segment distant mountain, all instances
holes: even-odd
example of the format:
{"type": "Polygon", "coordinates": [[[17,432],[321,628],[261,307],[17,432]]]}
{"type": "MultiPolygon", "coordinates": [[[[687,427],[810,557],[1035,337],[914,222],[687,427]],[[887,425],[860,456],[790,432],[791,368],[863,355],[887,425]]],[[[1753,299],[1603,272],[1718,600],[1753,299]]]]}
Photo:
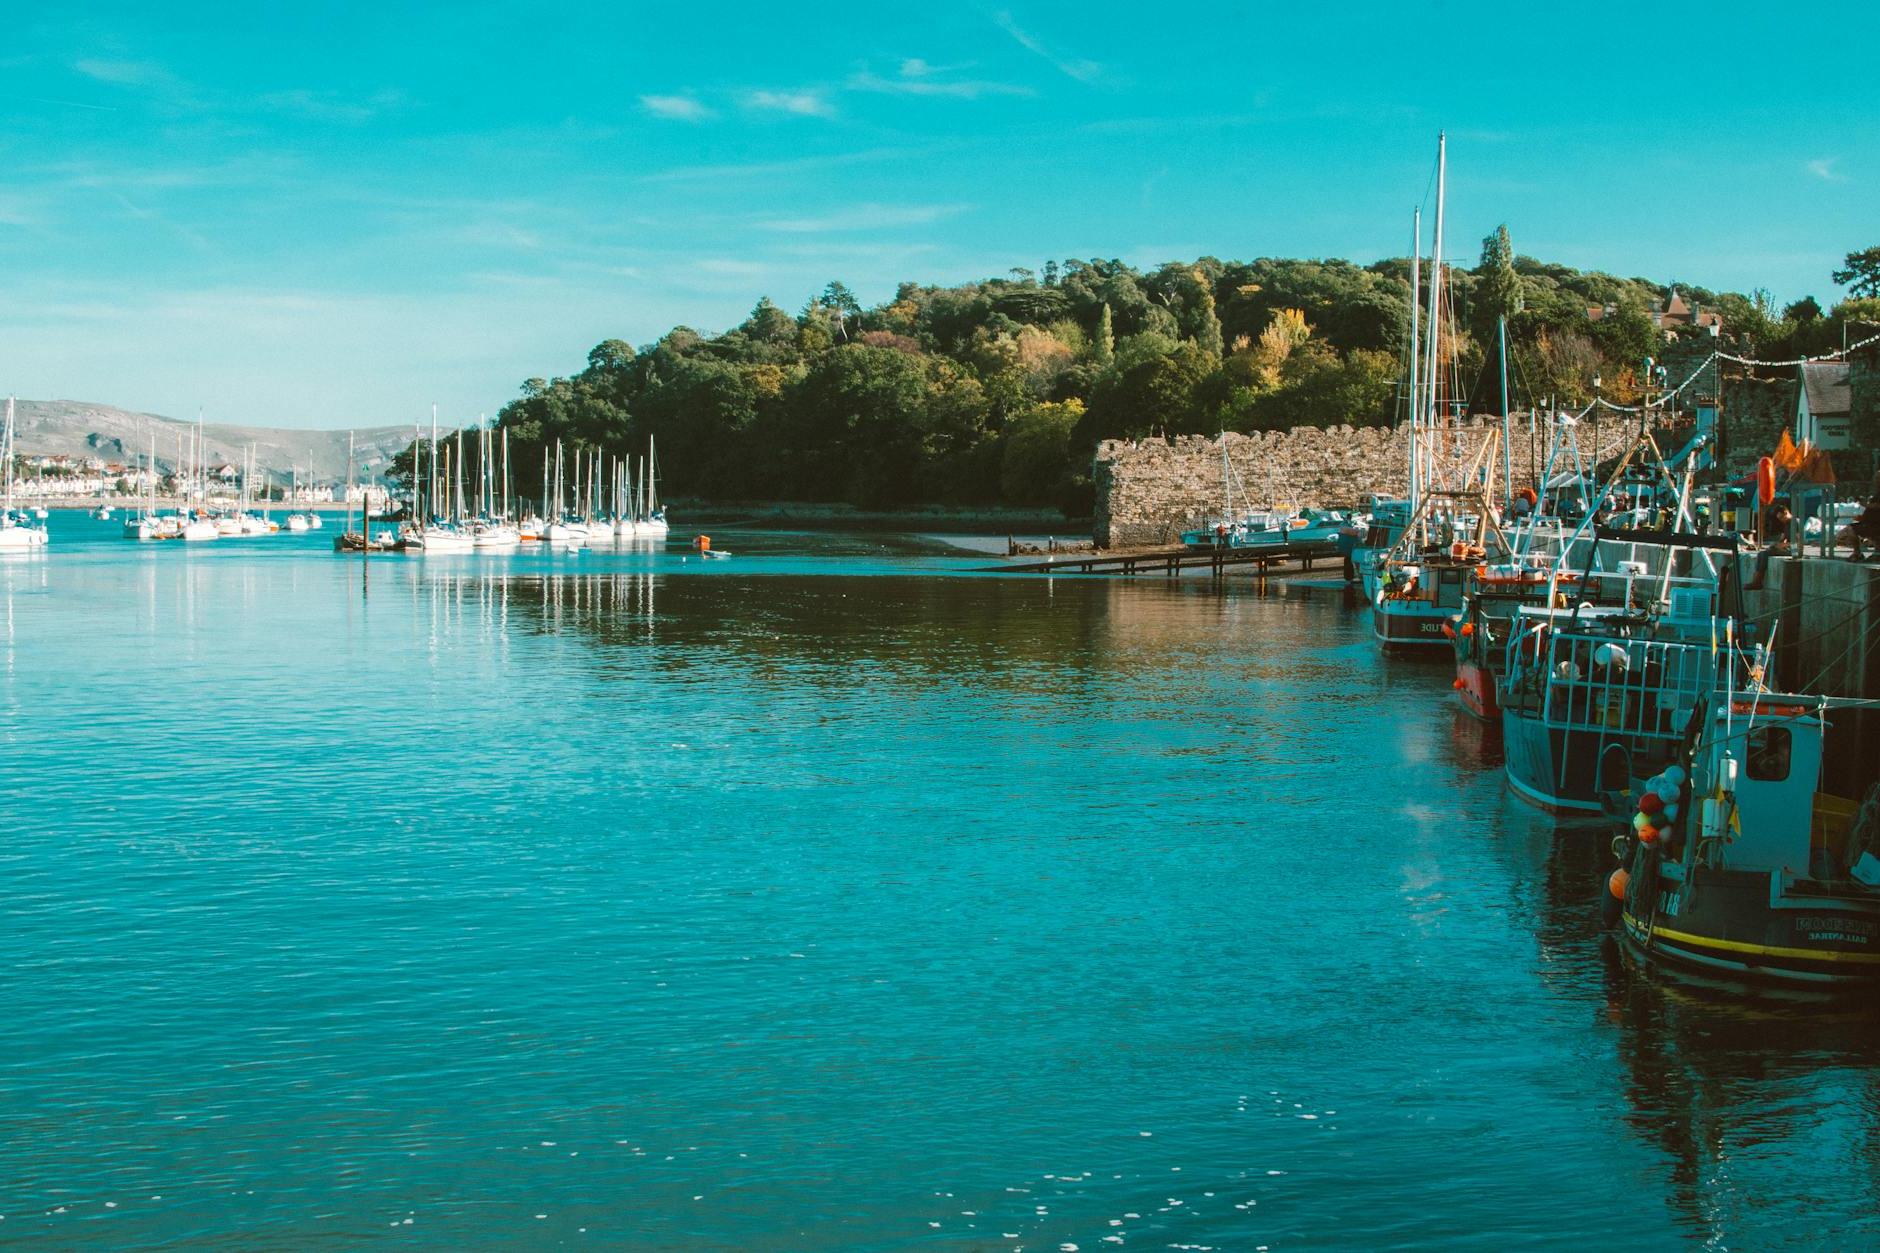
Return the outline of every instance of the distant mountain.
{"type": "MultiPolygon", "coordinates": [[[[192,439],[195,422],[79,401],[57,400],[16,402],[16,447],[21,454],[95,457],[133,465],[149,455],[152,430],[156,432],[156,457],[160,470],[173,470],[179,454],[178,438],[192,439]]],[[[240,465],[247,446],[255,445],[258,464],[283,482],[297,465],[303,479],[337,483],[347,478],[347,430],[306,430],[204,423],[203,430],[207,459],[213,464],[224,462],[240,465]]],[[[403,450],[413,438],[413,426],[359,428],[352,432],[360,478],[380,475],[395,454],[403,450]]]]}

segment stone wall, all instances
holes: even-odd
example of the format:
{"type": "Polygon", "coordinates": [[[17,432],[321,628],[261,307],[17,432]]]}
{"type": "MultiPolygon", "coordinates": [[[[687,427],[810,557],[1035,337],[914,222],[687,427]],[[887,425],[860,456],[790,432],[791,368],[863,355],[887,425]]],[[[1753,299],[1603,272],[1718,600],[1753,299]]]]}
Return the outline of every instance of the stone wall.
{"type": "MultiPolygon", "coordinates": [[[[1281,504],[1302,507],[1354,507],[1368,492],[1398,497],[1407,493],[1407,430],[1344,426],[1226,435],[1228,454],[1238,478],[1234,499],[1239,509],[1250,496],[1254,505],[1281,504]]],[[[1101,548],[1175,544],[1181,533],[1218,515],[1223,502],[1221,442],[1216,438],[1185,436],[1169,440],[1103,441],[1092,466],[1095,488],[1094,539],[1101,548]]],[[[1544,469],[1549,437],[1543,432],[1531,450],[1528,416],[1514,417],[1511,448],[1516,486],[1528,485],[1534,476],[1531,466],[1544,469]]],[[[1602,456],[1614,455],[1628,443],[1636,426],[1610,419],[1595,428],[1589,420],[1579,437],[1583,454],[1591,454],[1596,433],[1602,456]]],[[[1465,460],[1482,443],[1489,426],[1463,426],[1457,439],[1465,460]]]]}

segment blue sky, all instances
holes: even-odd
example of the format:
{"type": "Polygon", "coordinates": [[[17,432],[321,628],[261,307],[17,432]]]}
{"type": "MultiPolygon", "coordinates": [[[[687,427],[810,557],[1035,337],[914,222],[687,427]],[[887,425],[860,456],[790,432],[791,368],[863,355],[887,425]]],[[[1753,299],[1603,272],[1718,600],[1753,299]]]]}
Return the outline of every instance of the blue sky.
{"type": "Polygon", "coordinates": [[[1363,262],[1407,251],[1409,210],[1426,195],[1436,131],[1451,133],[1450,257],[1472,263],[1482,236],[1505,220],[1520,252],[1585,267],[1828,301],[1842,254],[1880,241],[1880,97],[1863,65],[1835,62],[1880,36],[1877,7],[1573,5],[1533,17],[1511,4],[1046,4],[929,6],[675,4],[55,5],[14,20],[0,59],[1,390],[280,425],[364,425],[496,410],[526,377],[574,371],[602,337],[648,341],[675,323],[724,330],[766,293],[792,311],[834,277],[873,303],[902,279],[955,282],[1067,256],[1115,256],[1144,265],[1197,256],[1344,256],[1363,262]]]}

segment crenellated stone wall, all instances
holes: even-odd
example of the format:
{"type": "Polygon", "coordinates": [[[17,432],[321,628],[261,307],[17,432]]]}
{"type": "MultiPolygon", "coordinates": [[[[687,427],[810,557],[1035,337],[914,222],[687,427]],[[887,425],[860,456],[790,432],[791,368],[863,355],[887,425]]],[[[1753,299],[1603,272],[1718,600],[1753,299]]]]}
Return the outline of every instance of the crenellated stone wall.
{"type": "MultiPolygon", "coordinates": [[[[1249,496],[1256,506],[1270,503],[1304,507],[1356,506],[1368,492],[1400,497],[1408,491],[1407,429],[1337,427],[1299,428],[1286,432],[1226,433],[1228,456],[1239,479],[1234,494],[1237,509],[1249,496]]],[[[1175,544],[1181,533],[1219,514],[1223,501],[1221,442],[1218,438],[1187,436],[1171,439],[1113,440],[1100,443],[1092,468],[1095,487],[1094,539],[1101,548],[1175,544]]],[[[1512,420],[1511,452],[1516,486],[1530,484],[1536,467],[1544,469],[1548,438],[1544,432],[1532,448],[1527,415],[1512,420]]],[[[1602,456],[1613,455],[1628,443],[1636,427],[1627,422],[1607,421],[1595,431],[1590,422],[1581,435],[1581,449],[1590,454],[1596,433],[1602,456]]],[[[1453,436],[1464,460],[1479,447],[1490,426],[1470,424],[1453,436]]]]}

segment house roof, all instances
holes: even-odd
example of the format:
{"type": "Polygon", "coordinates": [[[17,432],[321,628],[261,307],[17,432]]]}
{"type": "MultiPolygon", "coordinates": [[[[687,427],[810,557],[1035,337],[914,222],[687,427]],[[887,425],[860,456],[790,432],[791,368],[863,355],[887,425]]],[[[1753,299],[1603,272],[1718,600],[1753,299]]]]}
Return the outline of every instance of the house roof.
{"type": "Polygon", "coordinates": [[[1801,366],[1801,384],[1805,391],[1809,411],[1816,416],[1846,414],[1851,413],[1851,391],[1849,383],[1849,365],[1844,362],[1832,363],[1812,363],[1801,366]]]}

